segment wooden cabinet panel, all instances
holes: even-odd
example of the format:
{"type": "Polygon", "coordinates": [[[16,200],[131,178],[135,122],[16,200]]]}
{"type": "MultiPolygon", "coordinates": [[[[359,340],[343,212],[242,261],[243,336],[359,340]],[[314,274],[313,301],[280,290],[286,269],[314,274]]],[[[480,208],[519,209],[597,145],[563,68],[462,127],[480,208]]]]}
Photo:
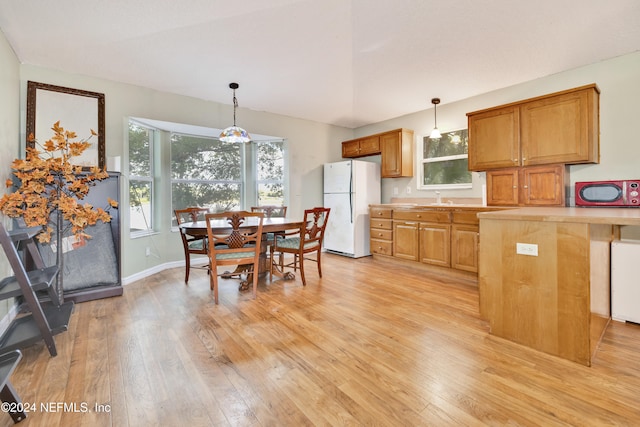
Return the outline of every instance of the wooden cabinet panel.
{"type": "Polygon", "coordinates": [[[384,178],[397,177],[413,177],[413,132],[405,129],[400,129],[380,135],[381,163],[381,176],[384,178]]]}
{"type": "Polygon", "coordinates": [[[518,166],[520,162],[519,117],[518,107],[512,106],[504,108],[495,109],[474,115],[468,116],[468,133],[469,137],[468,154],[468,169],[474,171],[481,171],[491,169],[518,166]]]}
{"type": "Polygon", "coordinates": [[[420,261],[424,263],[448,267],[450,266],[450,225],[431,223],[419,223],[419,245],[420,261]]]}
{"type": "Polygon", "coordinates": [[[411,222],[397,221],[393,220],[393,256],[407,260],[418,261],[419,254],[418,249],[419,240],[418,237],[418,222],[411,222]]]}
{"type": "Polygon", "coordinates": [[[391,219],[392,217],[392,210],[391,208],[371,207],[370,210],[370,217],[373,221],[374,218],[382,218],[391,219]]]}
{"type": "Polygon", "coordinates": [[[380,140],[378,134],[354,140],[346,141],[342,143],[342,158],[354,158],[367,156],[380,154],[380,140]]]}
{"type": "Polygon", "coordinates": [[[457,269],[478,273],[479,226],[459,224],[453,224],[451,232],[451,266],[457,269]]]}
{"type": "Polygon", "coordinates": [[[370,249],[372,254],[379,254],[391,256],[393,253],[393,247],[392,212],[392,208],[372,207],[370,209],[370,249]]]}
{"type": "Polygon", "coordinates": [[[548,166],[540,166],[506,169],[487,171],[487,204],[491,206],[516,206],[520,205],[531,206],[566,206],[565,198],[568,173],[565,165],[550,165],[548,166]]]}
{"type": "Polygon", "coordinates": [[[393,216],[393,220],[421,221],[422,222],[450,223],[450,212],[447,210],[438,211],[440,210],[417,210],[402,210],[394,211],[393,216]]]}
{"type": "Polygon", "coordinates": [[[552,166],[532,167],[523,168],[520,172],[520,180],[522,188],[522,196],[520,200],[522,205],[557,206],[565,206],[565,166],[561,165],[550,165],[552,166]]]}
{"type": "Polygon", "coordinates": [[[518,204],[519,185],[518,181],[519,171],[518,169],[502,169],[498,170],[487,171],[486,176],[487,200],[487,204],[490,206],[517,206],[518,204]]]}
{"type": "Polygon", "coordinates": [[[469,134],[468,161],[470,170],[479,171],[530,165],[599,163],[599,91],[596,85],[590,85],[467,114],[469,134]]]}
{"type": "Polygon", "coordinates": [[[593,133],[598,131],[598,121],[591,112],[598,110],[594,107],[599,95],[595,89],[586,89],[528,103],[521,107],[520,120],[522,155],[522,166],[558,163],[568,164],[577,163],[598,163],[598,137],[593,133]]]}

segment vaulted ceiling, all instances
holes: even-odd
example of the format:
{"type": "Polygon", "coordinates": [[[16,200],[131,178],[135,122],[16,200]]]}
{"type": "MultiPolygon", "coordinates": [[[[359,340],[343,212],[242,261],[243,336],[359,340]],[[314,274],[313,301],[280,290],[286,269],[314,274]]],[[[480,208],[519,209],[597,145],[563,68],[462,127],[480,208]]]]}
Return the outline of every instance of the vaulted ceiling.
{"type": "Polygon", "coordinates": [[[640,50],[640,0],[539,0],[535,1],[489,0],[140,0],[132,1],[112,0],[0,0],[0,27],[22,63],[107,79],[231,105],[230,81],[241,84],[236,94],[241,107],[353,128],[432,107],[429,99],[440,96],[443,104],[640,50]]]}

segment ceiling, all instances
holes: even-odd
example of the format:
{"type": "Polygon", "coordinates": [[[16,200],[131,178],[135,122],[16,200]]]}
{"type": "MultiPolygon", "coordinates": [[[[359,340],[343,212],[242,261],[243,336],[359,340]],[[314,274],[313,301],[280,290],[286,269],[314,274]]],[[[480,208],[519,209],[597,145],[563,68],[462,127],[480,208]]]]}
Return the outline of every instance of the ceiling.
{"type": "MultiPolygon", "coordinates": [[[[55,0],[0,0],[0,27],[21,63],[106,79],[227,104],[232,104],[231,81],[241,84],[236,93],[240,107],[353,128],[430,108],[431,97],[440,97],[443,104],[640,50],[640,0],[546,0],[528,1],[500,0],[272,0],[55,0]]],[[[242,121],[239,109],[238,124],[242,121]]]]}

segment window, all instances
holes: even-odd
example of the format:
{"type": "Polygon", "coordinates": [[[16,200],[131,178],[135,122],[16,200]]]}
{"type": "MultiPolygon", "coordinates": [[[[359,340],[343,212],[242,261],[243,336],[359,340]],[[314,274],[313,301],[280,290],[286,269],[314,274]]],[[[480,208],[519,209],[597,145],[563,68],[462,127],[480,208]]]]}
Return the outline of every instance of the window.
{"type": "Polygon", "coordinates": [[[193,206],[207,207],[213,212],[219,212],[240,209],[243,204],[244,168],[244,144],[224,142],[214,138],[171,133],[171,180],[172,210],[193,206]]]}
{"type": "Polygon", "coordinates": [[[422,147],[418,150],[422,155],[418,169],[419,173],[418,189],[441,189],[472,188],[472,178],[471,173],[468,169],[468,134],[467,129],[443,133],[441,138],[436,140],[424,135],[422,139],[422,147]]]}
{"type": "Polygon", "coordinates": [[[283,145],[284,141],[280,140],[278,141],[269,141],[256,143],[256,154],[255,158],[257,206],[272,205],[280,206],[284,205],[284,170],[285,166],[283,145]]]}
{"type": "Polygon", "coordinates": [[[154,130],[134,121],[130,120],[128,133],[129,147],[129,188],[130,234],[141,234],[153,231],[154,227],[153,219],[154,211],[154,154],[153,150],[155,135],[154,130]]]}

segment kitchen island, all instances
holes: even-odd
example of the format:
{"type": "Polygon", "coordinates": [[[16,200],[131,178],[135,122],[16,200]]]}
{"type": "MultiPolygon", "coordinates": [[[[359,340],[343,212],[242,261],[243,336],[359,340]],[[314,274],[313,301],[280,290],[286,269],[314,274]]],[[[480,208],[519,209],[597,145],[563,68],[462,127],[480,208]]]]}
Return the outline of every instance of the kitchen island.
{"type": "Polygon", "coordinates": [[[619,225],[640,225],[640,209],[626,208],[592,208],[534,207],[479,213],[480,231],[479,270],[478,279],[481,316],[489,322],[491,334],[589,366],[600,339],[610,320],[610,242],[619,236],[619,225]]]}

